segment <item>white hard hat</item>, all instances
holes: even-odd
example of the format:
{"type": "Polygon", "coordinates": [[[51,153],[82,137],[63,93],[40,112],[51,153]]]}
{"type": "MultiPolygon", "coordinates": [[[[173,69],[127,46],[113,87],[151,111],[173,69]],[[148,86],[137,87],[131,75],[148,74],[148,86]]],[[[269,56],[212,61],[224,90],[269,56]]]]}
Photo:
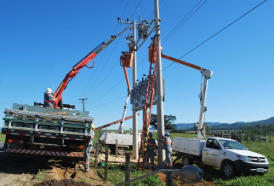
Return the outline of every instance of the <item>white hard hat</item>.
{"type": "Polygon", "coordinates": [[[45,93],[47,94],[51,94],[52,92],[53,91],[49,88],[47,88],[45,93]]]}

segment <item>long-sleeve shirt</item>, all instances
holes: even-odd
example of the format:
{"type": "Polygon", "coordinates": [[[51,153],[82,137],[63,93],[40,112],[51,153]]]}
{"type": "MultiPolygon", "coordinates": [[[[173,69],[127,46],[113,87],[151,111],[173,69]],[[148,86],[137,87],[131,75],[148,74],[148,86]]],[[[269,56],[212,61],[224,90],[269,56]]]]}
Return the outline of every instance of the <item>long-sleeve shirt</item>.
{"type": "Polygon", "coordinates": [[[154,150],[156,147],[156,142],[153,138],[149,138],[147,144],[147,151],[151,151],[150,152],[154,151],[154,150]]]}
{"type": "Polygon", "coordinates": [[[165,151],[170,151],[171,153],[172,149],[171,144],[172,142],[170,138],[166,136],[163,136],[163,149],[167,150],[165,151]]]}
{"type": "Polygon", "coordinates": [[[53,103],[55,100],[55,99],[52,94],[48,94],[44,93],[44,107],[48,107],[53,108],[53,103]]]}

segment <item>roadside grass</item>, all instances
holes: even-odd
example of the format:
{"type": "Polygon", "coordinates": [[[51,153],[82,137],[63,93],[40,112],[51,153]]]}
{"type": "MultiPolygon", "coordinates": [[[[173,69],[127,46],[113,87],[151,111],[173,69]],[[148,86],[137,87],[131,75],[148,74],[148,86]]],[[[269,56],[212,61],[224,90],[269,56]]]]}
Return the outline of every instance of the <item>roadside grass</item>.
{"type": "MultiPolygon", "coordinates": [[[[108,167],[108,180],[105,182],[111,185],[115,185],[125,181],[125,165],[123,164],[109,164],[108,167]]],[[[159,178],[159,176],[157,175],[153,175],[148,177],[147,177],[137,181],[131,183],[131,186],[147,186],[145,185],[154,186],[163,186],[163,184],[159,178]]],[[[146,174],[149,172],[141,171],[137,171],[137,168],[135,164],[131,163],[130,166],[130,179],[132,179],[146,174]]],[[[104,175],[104,167],[100,166],[99,165],[98,170],[102,175],[104,175]]]]}
{"type": "Polygon", "coordinates": [[[41,182],[45,181],[46,177],[46,173],[42,171],[39,169],[37,175],[34,177],[41,182]]]}
{"type": "Polygon", "coordinates": [[[0,133],[0,142],[4,142],[6,137],[6,135],[4,133],[3,135],[1,131],[0,133]]]}
{"type": "MultiPolygon", "coordinates": [[[[205,166],[201,166],[205,173],[202,181],[201,181],[204,185],[237,186],[274,186],[274,143],[258,141],[253,142],[251,141],[242,141],[242,144],[247,147],[251,151],[253,151],[261,154],[267,157],[270,165],[269,169],[269,173],[263,174],[239,175],[229,179],[223,176],[222,172],[218,168],[214,168],[205,166]]],[[[125,181],[125,172],[124,165],[115,165],[109,164],[108,180],[107,183],[114,185],[125,181]]],[[[135,186],[140,185],[163,185],[157,175],[155,175],[138,181],[131,184],[135,186]]],[[[176,133],[170,133],[171,138],[173,141],[173,137],[196,138],[196,134],[176,133]]],[[[137,171],[134,164],[131,167],[131,179],[145,174],[146,172],[141,171],[137,171]]],[[[175,176],[174,181],[174,186],[183,184],[180,180],[180,178],[175,176]]],[[[96,131],[94,143],[95,146],[99,136],[99,131],[96,131]]],[[[104,173],[104,167],[98,167],[99,172],[102,174],[104,173]]],[[[156,140],[157,136],[157,133],[153,131],[153,136],[156,140]]],[[[180,168],[181,161],[179,159],[177,164],[180,168]]],[[[206,136],[209,137],[209,135],[206,136]]]]}

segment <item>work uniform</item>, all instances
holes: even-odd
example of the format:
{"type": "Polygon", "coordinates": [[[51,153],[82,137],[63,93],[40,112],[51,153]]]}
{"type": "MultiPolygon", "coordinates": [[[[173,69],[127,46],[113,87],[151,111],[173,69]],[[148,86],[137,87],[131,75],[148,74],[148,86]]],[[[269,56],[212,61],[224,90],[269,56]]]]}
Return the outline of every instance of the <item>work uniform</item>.
{"type": "Polygon", "coordinates": [[[171,139],[167,136],[163,136],[163,149],[165,150],[166,156],[167,166],[168,168],[172,168],[172,163],[171,158],[172,150],[171,143],[172,143],[171,139]]]}
{"type": "Polygon", "coordinates": [[[50,94],[44,93],[44,107],[48,107],[53,108],[53,104],[55,101],[55,97],[54,99],[53,94],[49,93],[50,94]]]}
{"type": "Polygon", "coordinates": [[[90,161],[89,163],[90,159],[90,154],[92,150],[94,136],[94,132],[95,131],[91,130],[91,136],[90,140],[85,149],[84,156],[84,162],[85,172],[88,172],[89,171],[89,167],[90,161]]]}
{"type": "Polygon", "coordinates": [[[156,142],[153,138],[149,138],[147,144],[146,159],[146,165],[148,169],[149,161],[150,158],[151,163],[149,164],[154,165],[155,165],[154,160],[154,151],[156,147],[156,142]]]}

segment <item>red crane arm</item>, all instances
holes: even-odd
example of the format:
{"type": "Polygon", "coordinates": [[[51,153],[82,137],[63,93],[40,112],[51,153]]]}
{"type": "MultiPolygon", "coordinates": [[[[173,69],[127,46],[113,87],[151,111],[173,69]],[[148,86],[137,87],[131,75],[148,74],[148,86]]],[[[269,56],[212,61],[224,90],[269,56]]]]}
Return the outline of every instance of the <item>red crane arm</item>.
{"type": "MultiPolygon", "coordinates": [[[[94,52],[92,52],[83,59],[76,65],[73,68],[65,77],[56,90],[54,94],[55,99],[54,108],[58,108],[58,104],[59,102],[62,98],[62,94],[64,90],[69,82],[70,81],[75,77],[77,73],[93,59],[98,55],[94,52]]],[[[94,67],[94,62],[93,65],[91,68],[94,67]]]]}
{"type": "MultiPolygon", "coordinates": [[[[105,42],[103,42],[93,50],[75,65],[74,65],[72,69],[65,77],[58,87],[53,95],[55,99],[54,106],[54,108],[58,108],[58,104],[62,99],[62,94],[65,89],[66,88],[68,83],[72,80],[83,67],[93,68],[94,66],[94,61],[92,67],[88,67],[87,64],[93,59],[103,50],[110,44],[119,36],[124,33],[127,29],[132,28],[129,26],[116,35],[115,36],[111,36],[111,38],[105,42]]],[[[62,102],[61,103],[62,105],[62,102]]]]}

